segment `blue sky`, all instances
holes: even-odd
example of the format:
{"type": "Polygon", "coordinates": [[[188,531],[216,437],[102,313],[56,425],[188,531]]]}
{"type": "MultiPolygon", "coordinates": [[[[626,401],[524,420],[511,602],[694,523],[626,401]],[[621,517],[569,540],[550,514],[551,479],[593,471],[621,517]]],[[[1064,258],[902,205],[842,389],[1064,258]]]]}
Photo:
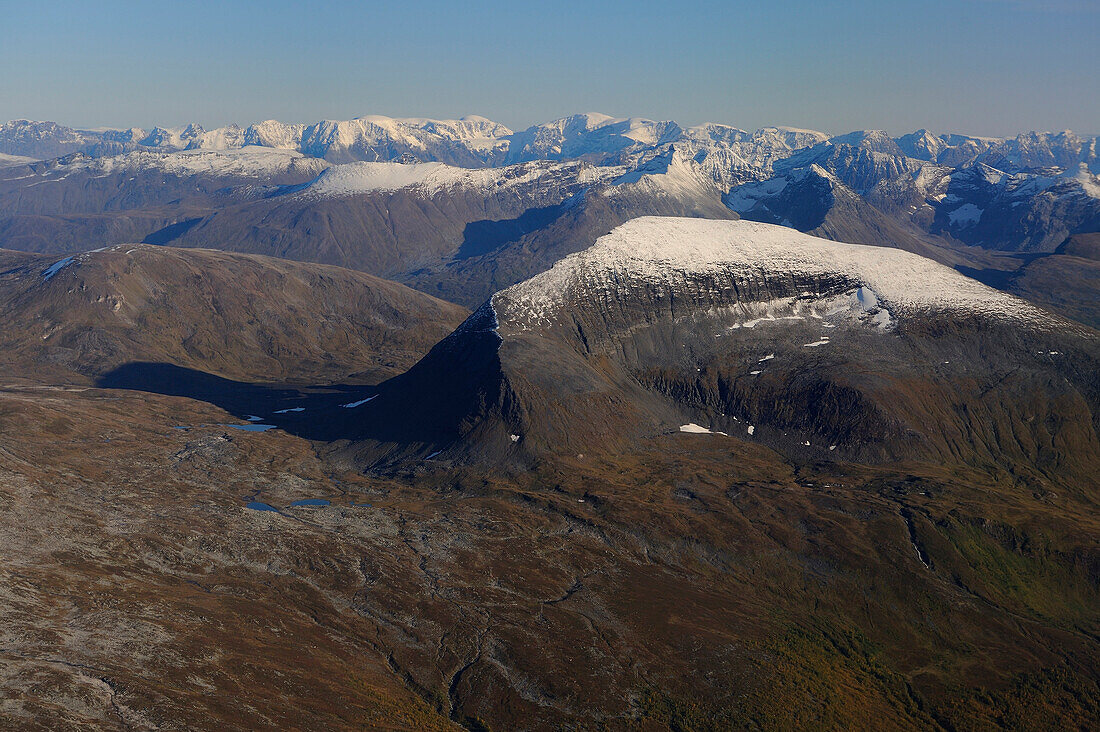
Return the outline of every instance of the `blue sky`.
{"type": "Polygon", "coordinates": [[[687,124],[714,120],[750,128],[779,123],[837,132],[881,127],[897,134],[917,128],[1002,135],[1030,129],[1065,129],[1100,134],[1100,0],[964,0],[923,2],[802,0],[759,2],[481,2],[173,2],[0,2],[0,119],[49,119],[76,126],[176,125],[195,120],[207,126],[272,118],[305,122],[373,114],[440,117],[480,114],[517,128],[580,111],[674,120],[687,124]]]}

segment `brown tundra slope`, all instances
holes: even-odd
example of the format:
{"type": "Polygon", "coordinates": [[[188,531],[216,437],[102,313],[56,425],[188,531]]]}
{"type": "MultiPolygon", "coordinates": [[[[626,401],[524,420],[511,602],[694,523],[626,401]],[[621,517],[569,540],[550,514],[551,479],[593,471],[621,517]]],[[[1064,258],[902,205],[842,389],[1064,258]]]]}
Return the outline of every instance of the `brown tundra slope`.
{"type": "Polygon", "coordinates": [[[245,381],[294,380],[305,383],[330,382],[350,378],[369,381],[402,372],[466,316],[463,308],[369,275],[330,266],[299,263],[253,255],[129,244],[63,257],[4,252],[0,259],[0,313],[6,325],[0,335],[0,363],[10,367],[94,378],[128,362],[156,362],[194,368],[245,381]]]}
{"type": "Polygon", "coordinates": [[[751,223],[648,219],[628,226],[552,271],[496,296],[410,370],[352,398],[341,391],[262,384],[252,371],[224,379],[198,355],[151,370],[125,364],[81,385],[60,386],[36,361],[20,360],[0,379],[0,689],[0,725],[16,728],[187,729],[1090,729],[1100,721],[1100,523],[1097,519],[1097,334],[909,254],[847,247],[751,223]],[[252,394],[267,395],[266,432],[240,430],[252,394]],[[217,382],[218,391],[188,394],[186,377],[217,382]]]}

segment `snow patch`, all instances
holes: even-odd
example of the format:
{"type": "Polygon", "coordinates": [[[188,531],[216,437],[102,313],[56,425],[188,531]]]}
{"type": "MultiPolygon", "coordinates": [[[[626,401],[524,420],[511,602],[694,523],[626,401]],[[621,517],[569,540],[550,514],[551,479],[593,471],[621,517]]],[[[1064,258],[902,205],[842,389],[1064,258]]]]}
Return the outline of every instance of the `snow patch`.
{"type": "Polygon", "coordinates": [[[377,397],[377,395],[373,395],[364,399],[357,401],[339,405],[343,408],[355,408],[360,406],[372,400],[377,397]]]}
{"type": "Polygon", "coordinates": [[[975,224],[979,222],[984,211],[971,203],[967,203],[948,213],[949,220],[951,225],[956,226],[963,227],[975,224]]]}
{"type": "Polygon", "coordinates": [[[48,281],[62,269],[74,262],[74,256],[69,256],[52,264],[42,272],[43,280],[48,281]]]}
{"type": "Polygon", "coordinates": [[[1077,173],[1070,177],[1080,184],[1084,193],[1090,197],[1100,199],[1100,176],[1093,175],[1089,170],[1087,164],[1083,162],[1079,166],[1077,173]]]}
{"type": "Polygon", "coordinates": [[[447,189],[470,188],[484,195],[531,183],[548,174],[570,169],[577,174],[593,175],[593,171],[580,163],[548,163],[541,161],[499,168],[472,169],[455,167],[437,162],[407,164],[390,162],[357,162],[329,167],[302,190],[301,195],[312,197],[341,197],[382,192],[392,192],[407,188],[414,188],[430,196],[447,189]]]}
{"type": "Polygon", "coordinates": [[[331,165],[327,161],[307,156],[295,151],[268,147],[248,146],[234,149],[214,150],[194,149],[175,152],[149,151],[143,150],[115,156],[91,159],[81,156],[74,157],[70,162],[46,170],[43,174],[52,179],[61,179],[79,171],[95,177],[105,177],[109,175],[155,171],[182,177],[200,175],[264,179],[293,170],[300,173],[316,175],[331,165]]]}
{"type": "Polygon", "coordinates": [[[680,426],[679,431],[683,433],[700,434],[709,434],[726,435],[726,433],[718,431],[713,431],[694,423],[689,423],[680,426]]]}
{"type": "Polygon", "coordinates": [[[726,200],[727,206],[738,213],[748,213],[762,200],[766,200],[778,195],[786,188],[788,181],[786,177],[778,177],[755,183],[745,184],[734,190],[726,200]]]}
{"type": "Polygon", "coordinates": [[[614,197],[626,192],[640,190],[652,195],[687,200],[696,200],[709,197],[716,198],[721,194],[714,186],[714,181],[695,163],[673,150],[669,153],[653,159],[613,180],[610,188],[605,191],[609,197],[614,197]]]}

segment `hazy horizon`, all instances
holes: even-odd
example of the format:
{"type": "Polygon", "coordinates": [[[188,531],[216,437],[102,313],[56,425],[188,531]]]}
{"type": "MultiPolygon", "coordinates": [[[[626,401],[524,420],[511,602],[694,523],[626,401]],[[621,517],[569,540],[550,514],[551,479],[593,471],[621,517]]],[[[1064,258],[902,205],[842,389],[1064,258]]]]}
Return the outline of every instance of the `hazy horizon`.
{"type": "MultiPolygon", "coordinates": [[[[481,116],[504,125],[498,120],[474,113],[432,117],[425,115],[409,115],[401,116],[368,112],[340,118],[282,119],[268,116],[260,119],[240,120],[228,120],[216,124],[194,119],[144,125],[84,125],[60,119],[31,118],[18,116],[0,119],[0,124],[21,120],[36,122],[51,122],[80,131],[95,132],[110,130],[124,130],[135,127],[150,131],[156,127],[164,129],[180,129],[192,123],[200,124],[207,131],[234,124],[244,128],[251,124],[272,120],[288,124],[311,124],[323,121],[345,121],[376,116],[398,119],[431,119],[439,121],[458,120],[464,117],[481,116]]],[[[689,123],[677,118],[658,118],[636,114],[608,115],[617,119],[637,118],[655,121],[672,121],[687,127],[707,123],[723,124],[750,132],[769,127],[803,129],[838,136],[853,132],[883,129],[868,127],[837,130],[824,129],[820,127],[805,127],[780,123],[768,123],[758,126],[739,125],[736,121],[714,119],[702,120],[689,123]]],[[[1067,131],[1083,137],[1100,136],[1097,131],[1068,128],[1050,129],[1022,129],[1004,134],[994,135],[978,130],[936,129],[924,125],[906,129],[884,129],[891,137],[898,137],[924,129],[934,134],[956,134],[978,137],[1011,138],[1021,134],[1036,133],[1058,134],[1067,131]]],[[[531,126],[578,114],[607,114],[598,110],[587,111],[559,115],[553,118],[532,121],[518,126],[506,125],[515,132],[523,131],[531,126]]]]}
{"type": "Polygon", "coordinates": [[[399,8],[340,2],[316,3],[307,14],[288,2],[192,3],[182,12],[167,6],[140,6],[115,0],[91,7],[69,1],[44,6],[7,4],[0,39],[0,63],[17,71],[0,78],[0,119],[45,119],[77,128],[179,126],[195,121],[208,128],[273,119],[303,123],[376,115],[446,119],[479,114],[515,129],[585,111],[676,121],[684,126],[713,121],[751,130],[773,125],[809,128],[836,135],[858,129],[884,129],[895,135],[923,128],[942,133],[1006,136],[1032,131],[1100,133],[1100,87],[1091,53],[1100,29],[1100,7],[1075,0],[936,0],[904,15],[886,4],[860,0],[833,7],[802,0],[767,5],[702,2],[679,8],[652,2],[634,3],[629,13],[576,1],[536,9],[494,2],[472,8],[437,2],[408,3],[399,8]]]}

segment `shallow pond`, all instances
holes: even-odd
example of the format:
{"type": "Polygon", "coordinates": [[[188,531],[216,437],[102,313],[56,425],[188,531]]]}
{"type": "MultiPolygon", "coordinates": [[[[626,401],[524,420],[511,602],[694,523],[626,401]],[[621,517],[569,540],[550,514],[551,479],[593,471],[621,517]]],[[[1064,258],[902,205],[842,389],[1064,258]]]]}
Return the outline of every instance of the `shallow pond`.
{"type": "Polygon", "coordinates": [[[249,432],[264,432],[271,429],[275,429],[277,425],[254,423],[243,425],[223,424],[220,426],[228,427],[249,432]]]}

